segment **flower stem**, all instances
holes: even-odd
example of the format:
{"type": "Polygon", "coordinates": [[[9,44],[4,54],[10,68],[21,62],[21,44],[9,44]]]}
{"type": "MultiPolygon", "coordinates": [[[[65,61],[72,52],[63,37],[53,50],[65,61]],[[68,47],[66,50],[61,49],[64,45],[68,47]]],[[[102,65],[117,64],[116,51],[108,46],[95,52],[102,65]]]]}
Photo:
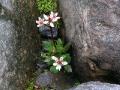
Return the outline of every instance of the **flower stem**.
{"type": "Polygon", "coordinates": [[[55,51],[55,43],[53,33],[52,27],[50,27],[51,35],[52,42],[54,47],[53,48],[53,54],[55,51]]]}

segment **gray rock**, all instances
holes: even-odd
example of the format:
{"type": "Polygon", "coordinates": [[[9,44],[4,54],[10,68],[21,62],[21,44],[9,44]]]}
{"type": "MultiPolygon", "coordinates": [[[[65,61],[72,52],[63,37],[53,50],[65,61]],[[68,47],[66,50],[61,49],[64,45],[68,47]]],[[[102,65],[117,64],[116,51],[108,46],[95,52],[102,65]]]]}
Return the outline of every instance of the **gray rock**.
{"type": "Polygon", "coordinates": [[[44,73],[38,76],[36,80],[36,85],[42,87],[44,87],[51,86],[53,82],[53,75],[51,73],[45,72],[47,73],[44,73]]]}
{"type": "Polygon", "coordinates": [[[74,65],[76,73],[78,74],[81,79],[80,80],[86,81],[96,79],[101,78],[101,79],[106,76],[111,76],[108,74],[113,74],[114,71],[114,75],[112,75],[112,79],[117,79],[115,80],[120,81],[119,79],[120,73],[120,0],[59,0],[59,5],[62,16],[65,26],[66,30],[65,31],[65,36],[68,41],[72,43],[73,47],[73,55],[75,59],[74,61],[74,65]]]}
{"type": "Polygon", "coordinates": [[[25,85],[31,74],[34,69],[34,67],[33,63],[37,55],[35,43],[38,42],[37,33],[36,34],[32,32],[33,29],[37,29],[34,27],[36,27],[34,23],[33,25],[35,19],[36,13],[32,11],[36,11],[32,9],[37,6],[33,5],[36,3],[32,0],[0,0],[0,22],[0,90],[24,90],[25,85]],[[7,14],[5,13],[6,11],[11,14],[7,14]]]}
{"type": "Polygon", "coordinates": [[[14,0],[0,0],[0,4],[2,4],[2,6],[7,8],[8,10],[12,11],[14,7],[13,2],[14,4],[14,0]]]}
{"type": "Polygon", "coordinates": [[[49,90],[53,89],[54,90],[64,90],[69,88],[73,86],[75,78],[74,80],[74,78],[64,74],[65,73],[52,74],[54,73],[49,72],[45,72],[39,75],[38,76],[36,79],[35,86],[39,88],[42,88],[43,87],[49,90]]]}
{"type": "Polygon", "coordinates": [[[112,84],[108,83],[94,82],[91,81],[91,82],[84,83],[80,85],[77,86],[77,87],[69,89],[70,90],[120,90],[120,85],[112,84]]]}

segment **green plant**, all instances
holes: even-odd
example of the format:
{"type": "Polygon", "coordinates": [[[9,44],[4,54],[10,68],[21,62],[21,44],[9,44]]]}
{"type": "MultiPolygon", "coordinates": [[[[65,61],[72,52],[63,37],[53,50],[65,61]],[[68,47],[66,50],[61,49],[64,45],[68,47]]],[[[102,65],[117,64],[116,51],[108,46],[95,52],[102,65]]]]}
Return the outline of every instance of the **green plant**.
{"type": "Polygon", "coordinates": [[[55,22],[55,28],[56,26],[59,30],[60,29],[62,25],[62,21],[60,20],[57,22],[55,22]]]}
{"type": "Polygon", "coordinates": [[[34,81],[33,80],[28,83],[28,88],[27,86],[26,90],[34,90],[34,81]]]}
{"type": "Polygon", "coordinates": [[[50,67],[50,71],[54,73],[58,73],[61,69],[63,69],[68,72],[72,72],[72,69],[70,65],[69,64],[71,60],[70,54],[67,52],[69,50],[70,44],[68,44],[64,45],[63,41],[60,39],[56,40],[54,42],[51,40],[47,41],[43,41],[42,45],[43,51],[41,54],[42,57],[45,63],[46,62],[50,67]]]}
{"type": "MultiPolygon", "coordinates": [[[[51,29],[55,26],[54,23],[57,22],[60,18],[59,16],[58,18],[58,13],[51,12],[50,15],[47,15],[43,14],[43,18],[39,17],[37,21],[36,19],[37,27],[42,27],[44,25],[48,26],[50,28],[51,40],[45,41],[42,42],[42,44],[43,52],[41,52],[41,56],[43,57],[44,62],[46,62],[50,67],[50,71],[54,73],[58,73],[61,69],[63,69],[68,72],[72,72],[72,69],[70,65],[69,64],[71,60],[70,54],[68,53],[67,52],[69,48],[70,44],[64,45],[63,41],[61,39],[55,40],[54,39],[53,30],[51,29]]],[[[59,25],[59,23],[56,23],[56,25],[59,25]]]]}
{"type": "MultiPolygon", "coordinates": [[[[37,0],[37,3],[38,9],[40,12],[40,14],[46,13],[47,14],[51,12],[52,11],[56,12],[58,7],[57,6],[57,0],[37,0]]],[[[55,27],[60,28],[62,24],[62,23],[63,22],[59,21],[55,23],[55,27]]]]}
{"type": "Polygon", "coordinates": [[[44,25],[51,27],[53,27],[58,26],[56,27],[60,26],[60,23],[56,22],[61,18],[59,17],[57,12],[55,13],[51,11],[50,15],[43,14],[43,18],[39,17],[38,16],[38,20],[36,20],[37,27],[42,27],[44,25]],[[55,22],[55,26],[54,24],[55,22]]]}
{"type": "Polygon", "coordinates": [[[57,11],[57,0],[37,0],[38,10],[39,8],[40,13],[48,13],[52,11],[57,11]]]}

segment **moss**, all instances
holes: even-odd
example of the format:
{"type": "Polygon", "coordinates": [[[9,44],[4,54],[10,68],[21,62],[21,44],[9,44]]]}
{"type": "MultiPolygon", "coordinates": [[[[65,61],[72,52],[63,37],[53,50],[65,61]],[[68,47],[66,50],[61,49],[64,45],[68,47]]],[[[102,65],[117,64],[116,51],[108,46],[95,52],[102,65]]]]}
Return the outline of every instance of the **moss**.
{"type": "MultiPolygon", "coordinates": [[[[40,14],[41,14],[45,13],[43,14],[49,14],[51,11],[56,12],[58,11],[58,6],[57,8],[58,4],[57,6],[57,0],[37,0],[37,5],[39,12],[40,10],[40,14]]],[[[62,25],[62,23],[60,19],[59,21],[55,23],[55,27],[57,27],[59,29],[62,25]]]]}
{"type": "Polygon", "coordinates": [[[33,80],[28,83],[28,88],[27,86],[26,90],[34,90],[34,81],[33,80]]]}
{"type": "Polygon", "coordinates": [[[26,89],[24,90],[35,90],[34,86],[35,88],[35,79],[33,78],[29,81],[27,81],[26,89]]]}
{"type": "Polygon", "coordinates": [[[52,11],[57,11],[57,0],[37,0],[38,9],[40,12],[41,13],[48,13],[52,11]]]}

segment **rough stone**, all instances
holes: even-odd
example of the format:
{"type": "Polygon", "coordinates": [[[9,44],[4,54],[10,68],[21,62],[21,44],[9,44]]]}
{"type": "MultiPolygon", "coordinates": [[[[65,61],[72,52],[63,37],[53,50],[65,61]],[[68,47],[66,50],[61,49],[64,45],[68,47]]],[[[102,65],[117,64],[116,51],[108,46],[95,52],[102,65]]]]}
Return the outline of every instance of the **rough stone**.
{"type": "Polygon", "coordinates": [[[111,74],[111,78],[119,82],[120,70],[120,0],[59,0],[59,6],[62,16],[65,26],[66,30],[65,31],[65,36],[67,40],[68,41],[72,43],[73,47],[74,65],[75,71],[79,76],[81,79],[79,80],[85,81],[97,79],[101,78],[101,79],[106,76],[109,77],[111,74]]]}
{"type": "Polygon", "coordinates": [[[37,49],[39,46],[39,39],[37,33],[33,32],[33,29],[37,29],[34,27],[36,27],[34,23],[35,17],[37,15],[35,11],[37,9],[33,8],[37,6],[35,6],[35,1],[31,0],[0,0],[0,90],[24,90],[25,84],[31,75],[32,71],[34,70],[34,66],[33,63],[37,56],[37,49]]]}
{"type": "Polygon", "coordinates": [[[74,83],[74,79],[75,80],[72,76],[68,75],[70,76],[64,74],[64,73],[53,74],[53,73],[46,71],[48,72],[45,72],[39,75],[36,79],[35,86],[40,89],[37,90],[41,90],[41,88],[45,88],[49,90],[53,89],[54,90],[64,90],[72,87],[74,83]]]}
{"type": "Polygon", "coordinates": [[[46,73],[48,72],[44,73],[38,76],[36,80],[36,85],[42,87],[44,87],[51,86],[51,85],[53,82],[53,75],[50,73],[46,73]]]}
{"type": "Polygon", "coordinates": [[[85,83],[84,83],[80,85],[77,86],[77,87],[69,89],[70,90],[120,90],[120,85],[107,83],[97,82],[91,82],[93,81],[85,83]]]}

